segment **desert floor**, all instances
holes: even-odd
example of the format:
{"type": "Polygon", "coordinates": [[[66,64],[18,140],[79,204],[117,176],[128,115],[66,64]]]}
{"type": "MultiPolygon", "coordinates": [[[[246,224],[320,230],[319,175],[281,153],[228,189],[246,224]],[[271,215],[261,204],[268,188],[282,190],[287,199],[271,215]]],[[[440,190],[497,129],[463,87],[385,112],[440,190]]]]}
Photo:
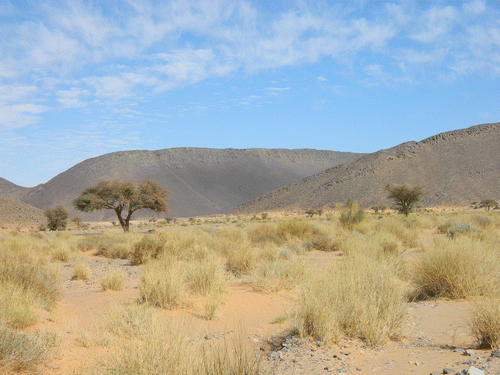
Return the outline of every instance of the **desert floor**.
{"type": "MultiPolygon", "coordinates": [[[[220,318],[216,321],[209,321],[204,318],[202,303],[194,297],[182,308],[172,311],[158,309],[158,314],[165,324],[182,325],[190,339],[219,341],[232,339],[242,332],[245,340],[255,349],[255,354],[263,357],[263,363],[275,374],[321,374],[325,373],[394,374],[418,374],[443,373],[444,368],[451,368],[458,372],[472,366],[484,370],[486,374],[500,374],[500,358],[491,356],[492,350],[477,350],[468,328],[468,302],[440,300],[409,303],[404,335],[401,341],[388,343],[381,348],[371,349],[358,340],[344,339],[337,345],[323,345],[310,339],[302,339],[289,335],[288,322],[271,324],[275,318],[289,314],[293,311],[297,296],[293,291],[265,294],[255,292],[242,280],[233,280],[224,298],[220,318]]],[[[103,329],[109,310],[117,306],[135,303],[139,297],[138,283],[142,266],[130,266],[128,260],[110,259],[96,256],[91,252],[79,254],[88,259],[92,274],[88,281],[71,280],[72,262],[62,263],[63,295],[56,312],[31,329],[36,330],[52,329],[63,333],[56,357],[41,371],[45,374],[90,374],[109,353],[103,353],[103,348],[93,343],[103,329]],[[122,291],[101,291],[100,278],[110,269],[118,269],[127,278],[122,291]]],[[[322,267],[329,262],[340,259],[340,253],[312,251],[302,256],[315,267],[322,267]]],[[[416,255],[409,249],[406,254],[409,261],[416,255]]],[[[428,230],[424,235],[430,238],[434,231],[428,230]]]]}

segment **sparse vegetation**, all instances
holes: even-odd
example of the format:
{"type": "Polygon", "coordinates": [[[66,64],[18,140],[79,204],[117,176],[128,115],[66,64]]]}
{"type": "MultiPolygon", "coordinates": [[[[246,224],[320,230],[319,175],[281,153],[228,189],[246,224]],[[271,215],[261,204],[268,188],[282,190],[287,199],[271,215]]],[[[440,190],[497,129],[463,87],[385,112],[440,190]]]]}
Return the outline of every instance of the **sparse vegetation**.
{"type": "Polygon", "coordinates": [[[393,185],[387,184],[384,189],[388,192],[388,198],[394,201],[396,207],[398,211],[406,216],[410,213],[416,204],[422,199],[424,191],[424,187],[420,185],[414,186],[412,187],[405,184],[403,185],[393,185]]]}
{"type": "Polygon", "coordinates": [[[47,224],[48,228],[52,231],[66,229],[68,214],[67,210],[60,205],[52,209],[47,209],[43,212],[47,219],[47,224]]]}
{"type": "MultiPolygon", "coordinates": [[[[55,346],[42,334],[25,330],[55,314],[54,310],[60,295],[60,276],[57,269],[67,269],[74,280],[91,279],[90,283],[69,283],[77,289],[100,282],[101,290],[131,289],[130,280],[125,284],[124,276],[139,271],[134,265],[141,265],[142,275],[138,282],[141,301],[112,312],[106,332],[76,331],[78,345],[91,351],[100,346],[107,347],[102,353],[118,353],[105,358],[95,373],[148,373],[154,366],[157,373],[168,373],[172,369],[188,374],[225,373],[244,369],[245,373],[263,373],[260,360],[237,341],[188,340],[178,331],[165,329],[165,316],[180,316],[178,311],[168,312],[157,309],[185,309],[197,319],[217,320],[224,317],[235,293],[276,293],[298,299],[295,312],[287,305],[285,316],[277,311],[273,324],[287,323],[286,330],[294,330],[304,337],[327,343],[334,343],[344,336],[361,340],[372,347],[400,338],[407,300],[433,298],[472,298],[470,327],[480,347],[498,348],[500,281],[500,256],[498,252],[499,220],[496,212],[446,212],[419,212],[407,217],[400,215],[363,215],[363,221],[345,227],[336,212],[327,220],[305,218],[274,218],[264,221],[242,217],[236,225],[214,225],[218,218],[202,219],[203,225],[186,228],[155,227],[155,233],[127,233],[108,228],[99,234],[75,235],[70,232],[27,234],[15,230],[0,239],[0,373],[4,368],[35,372],[55,346]],[[87,262],[88,256],[77,252],[90,252],[94,255],[131,260],[126,272],[115,270],[116,266],[125,262],[104,259],[106,271],[94,270],[95,258],[91,261],[92,273],[87,262]],[[33,356],[22,354],[7,355],[4,337],[29,343],[33,356]],[[166,353],[164,349],[180,344],[185,352],[166,353]],[[309,250],[340,251],[334,254],[307,254],[309,250]],[[163,363],[149,356],[169,356],[163,363]],[[73,262],[73,269],[55,262],[73,262]],[[428,230],[437,227],[437,235],[428,230]],[[335,260],[327,265],[325,259],[335,260]]],[[[355,217],[360,207],[351,199],[344,211],[352,211],[347,217],[355,217]]],[[[101,294],[102,298],[109,298],[114,294],[101,294]]]]}

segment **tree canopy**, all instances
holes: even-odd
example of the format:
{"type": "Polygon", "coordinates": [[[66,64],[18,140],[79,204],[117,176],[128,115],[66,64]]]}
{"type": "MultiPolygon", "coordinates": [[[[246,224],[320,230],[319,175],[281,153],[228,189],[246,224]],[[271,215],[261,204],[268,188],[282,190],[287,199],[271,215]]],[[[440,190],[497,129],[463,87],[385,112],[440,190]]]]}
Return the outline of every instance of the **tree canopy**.
{"type": "Polygon", "coordinates": [[[387,184],[384,189],[389,193],[388,198],[394,201],[395,205],[399,212],[407,216],[417,202],[420,201],[423,196],[424,186],[420,185],[414,186],[412,187],[405,184],[403,185],[393,185],[387,184]]]}
{"type": "Polygon", "coordinates": [[[60,205],[56,207],[51,209],[47,209],[43,212],[47,219],[47,223],[49,230],[53,231],[63,229],[66,227],[67,223],[68,214],[67,210],[60,205]]]}
{"type": "Polygon", "coordinates": [[[134,212],[141,209],[148,209],[157,212],[163,212],[168,211],[169,206],[166,197],[171,193],[164,189],[154,181],[148,180],[139,183],[131,181],[126,182],[114,181],[103,181],[94,186],[86,188],[77,198],[73,200],[73,205],[77,210],[88,213],[104,209],[110,209],[114,210],[122,227],[125,232],[129,231],[130,220],[134,212]]]}

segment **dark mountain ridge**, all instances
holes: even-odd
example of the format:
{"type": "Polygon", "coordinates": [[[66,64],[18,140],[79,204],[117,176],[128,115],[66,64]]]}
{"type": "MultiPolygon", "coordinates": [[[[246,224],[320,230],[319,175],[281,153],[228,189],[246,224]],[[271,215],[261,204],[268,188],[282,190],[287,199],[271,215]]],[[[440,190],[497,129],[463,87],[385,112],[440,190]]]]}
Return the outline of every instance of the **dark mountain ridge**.
{"type": "MultiPolygon", "coordinates": [[[[143,150],[116,152],[85,160],[48,181],[33,188],[12,189],[5,191],[0,188],[0,192],[6,195],[17,194],[20,200],[35,207],[43,209],[61,204],[69,210],[71,216],[79,216],[86,220],[110,219],[114,217],[114,213],[107,210],[91,214],[83,214],[73,209],[71,203],[86,187],[94,185],[103,180],[136,180],[153,179],[172,193],[168,199],[170,203],[170,212],[162,216],[184,217],[224,213],[241,204],[273,190],[330,167],[355,159],[362,154],[304,149],[298,150],[276,149],[219,149],[197,148],[174,148],[154,151],[143,150]]],[[[135,213],[134,218],[152,215],[148,211],[135,213]]]]}
{"type": "Polygon", "coordinates": [[[419,142],[407,142],[391,148],[364,155],[357,159],[334,167],[274,191],[238,207],[233,212],[245,213],[284,209],[300,209],[334,207],[336,203],[352,198],[357,200],[366,207],[379,204],[390,205],[383,187],[389,183],[395,184],[426,185],[425,196],[420,203],[424,206],[465,206],[476,200],[500,198],[500,153],[498,147],[500,143],[500,123],[473,126],[469,128],[441,133],[427,138],[419,142]]]}

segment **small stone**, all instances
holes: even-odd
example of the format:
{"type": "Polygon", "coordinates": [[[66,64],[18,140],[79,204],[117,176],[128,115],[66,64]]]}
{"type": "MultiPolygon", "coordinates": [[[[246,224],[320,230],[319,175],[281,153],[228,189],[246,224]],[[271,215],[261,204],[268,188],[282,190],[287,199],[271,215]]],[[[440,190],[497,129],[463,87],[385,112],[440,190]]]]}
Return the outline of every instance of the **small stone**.
{"type": "Polygon", "coordinates": [[[443,371],[444,374],[455,374],[456,372],[455,370],[448,368],[444,368],[443,371]]]}
{"type": "Polygon", "coordinates": [[[434,372],[430,373],[430,375],[441,375],[441,373],[439,372],[434,372]]]}
{"type": "Polygon", "coordinates": [[[358,367],[356,367],[356,371],[362,371],[362,369],[358,367]]]}
{"type": "Polygon", "coordinates": [[[467,371],[466,374],[469,375],[484,375],[484,371],[483,371],[479,369],[474,367],[470,367],[467,371]]]}
{"type": "Polygon", "coordinates": [[[467,349],[466,351],[465,349],[464,355],[469,356],[473,356],[475,355],[475,351],[471,349],[467,349]]]}
{"type": "Polygon", "coordinates": [[[500,350],[496,349],[497,350],[493,350],[491,353],[491,357],[500,357],[500,350]]]}
{"type": "Polygon", "coordinates": [[[419,362],[417,360],[415,363],[416,366],[420,366],[419,362]]]}

